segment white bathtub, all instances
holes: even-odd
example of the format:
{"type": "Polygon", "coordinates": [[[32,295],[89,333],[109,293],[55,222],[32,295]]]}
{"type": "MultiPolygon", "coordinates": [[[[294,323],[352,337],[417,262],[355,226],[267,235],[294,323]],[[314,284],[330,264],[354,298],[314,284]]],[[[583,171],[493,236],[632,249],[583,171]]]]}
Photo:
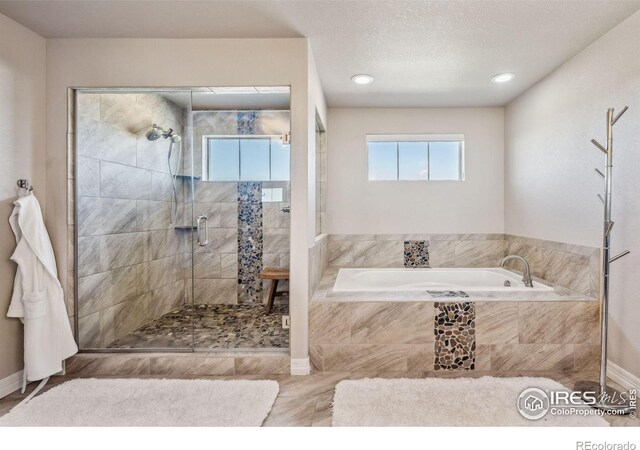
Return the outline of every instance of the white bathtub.
{"type": "Polygon", "coordinates": [[[333,292],[380,291],[425,291],[429,290],[440,291],[450,290],[455,291],[475,292],[502,291],[525,291],[529,292],[542,291],[552,291],[553,288],[534,281],[533,288],[526,287],[522,281],[522,276],[501,268],[442,268],[420,269],[385,268],[340,268],[333,288],[333,292]],[[509,281],[510,286],[505,286],[505,281],[509,281]]]}

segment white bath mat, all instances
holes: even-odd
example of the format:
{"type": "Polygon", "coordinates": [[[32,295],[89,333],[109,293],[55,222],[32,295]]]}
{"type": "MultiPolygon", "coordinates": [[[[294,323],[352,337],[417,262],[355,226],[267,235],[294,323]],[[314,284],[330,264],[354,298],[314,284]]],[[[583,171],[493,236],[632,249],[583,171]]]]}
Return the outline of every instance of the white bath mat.
{"type": "Polygon", "coordinates": [[[557,416],[549,414],[538,420],[528,420],[521,416],[516,406],[518,397],[522,391],[530,387],[554,390],[567,390],[560,384],[548,378],[505,378],[484,377],[447,379],[430,378],[424,379],[369,379],[341,381],[336,387],[333,410],[333,426],[608,426],[608,422],[600,416],[557,416]]]}
{"type": "Polygon", "coordinates": [[[279,385],[276,381],[234,380],[123,379],[79,379],[67,382],[51,389],[0,418],[0,426],[260,426],[269,413],[279,391],[279,385]]]}

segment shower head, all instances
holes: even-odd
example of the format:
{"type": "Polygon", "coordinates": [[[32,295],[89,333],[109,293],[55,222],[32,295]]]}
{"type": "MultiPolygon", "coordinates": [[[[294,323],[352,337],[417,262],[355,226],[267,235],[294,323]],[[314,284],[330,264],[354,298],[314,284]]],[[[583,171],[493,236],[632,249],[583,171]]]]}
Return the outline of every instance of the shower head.
{"type": "Polygon", "coordinates": [[[154,123],[151,130],[147,132],[146,137],[149,141],[154,141],[162,137],[166,139],[169,138],[171,139],[171,142],[176,143],[181,141],[181,136],[173,133],[173,129],[166,130],[159,126],[154,123]]]}
{"type": "Polygon", "coordinates": [[[164,136],[165,132],[164,129],[163,129],[155,124],[153,124],[153,126],[151,130],[147,132],[146,137],[149,141],[154,141],[164,136]]]}

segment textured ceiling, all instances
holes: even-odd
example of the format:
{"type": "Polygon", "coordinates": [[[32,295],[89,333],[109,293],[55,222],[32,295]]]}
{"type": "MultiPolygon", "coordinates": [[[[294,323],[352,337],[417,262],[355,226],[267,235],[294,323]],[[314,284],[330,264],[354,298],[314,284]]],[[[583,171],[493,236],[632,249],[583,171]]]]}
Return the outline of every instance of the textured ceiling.
{"type": "Polygon", "coordinates": [[[640,0],[594,1],[472,1],[361,0],[357,1],[306,0],[268,1],[22,1],[0,1],[0,12],[48,38],[101,37],[228,38],[306,37],[310,40],[328,103],[331,107],[485,106],[504,105],[640,8],[640,0]],[[516,72],[517,78],[504,86],[490,83],[491,76],[504,71],[516,72]],[[370,86],[356,86],[349,81],[355,73],[368,73],[376,78],[370,86]]]}

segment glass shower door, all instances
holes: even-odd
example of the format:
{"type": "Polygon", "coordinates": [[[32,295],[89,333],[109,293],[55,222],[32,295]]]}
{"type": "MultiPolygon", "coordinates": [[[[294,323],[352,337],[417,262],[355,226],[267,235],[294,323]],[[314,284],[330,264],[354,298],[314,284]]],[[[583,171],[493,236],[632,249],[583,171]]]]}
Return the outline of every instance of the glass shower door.
{"type": "Polygon", "coordinates": [[[289,262],[290,151],[289,144],[290,116],[288,87],[214,87],[193,91],[194,198],[193,221],[198,227],[194,244],[194,349],[199,350],[244,350],[265,349],[287,351],[289,346],[289,332],[282,317],[288,315],[288,296],[280,294],[271,309],[265,307],[273,281],[262,274],[265,268],[281,270],[280,291],[286,291],[289,262]]]}
{"type": "Polygon", "coordinates": [[[77,337],[81,350],[193,350],[192,281],[192,199],[191,90],[81,89],[76,92],[75,137],[76,142],[75,181],[75,262],[77,337]]]}

